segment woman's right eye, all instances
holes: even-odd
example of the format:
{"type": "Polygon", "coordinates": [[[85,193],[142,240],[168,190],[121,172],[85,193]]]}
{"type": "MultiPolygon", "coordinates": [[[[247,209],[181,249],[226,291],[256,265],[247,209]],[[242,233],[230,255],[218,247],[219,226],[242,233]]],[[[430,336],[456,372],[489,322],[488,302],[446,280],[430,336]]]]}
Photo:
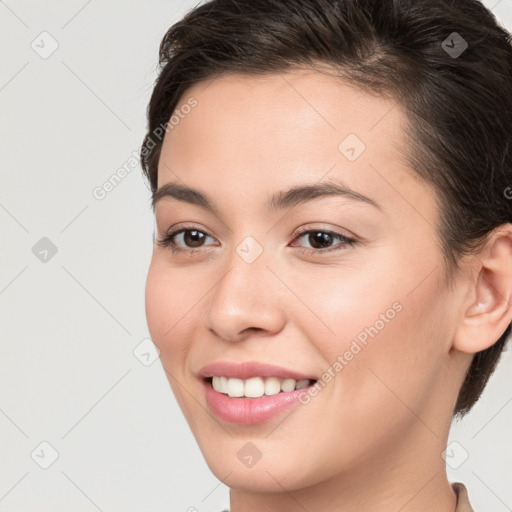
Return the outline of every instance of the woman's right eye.
{"type": "Polygon", "coordinates": [[[214,238],[209,235],[206,232],[191,228],[181,228],[168,233],[155,242],[161,247],[170,248],[173,253],[178,252],[185,252],[196,253],[203,245],[202,243],[207,237],[214,238]],[[176,243],[175,238],[178,239],[180,238],[185,245],[185,247],[181,247],[176,243]]]}

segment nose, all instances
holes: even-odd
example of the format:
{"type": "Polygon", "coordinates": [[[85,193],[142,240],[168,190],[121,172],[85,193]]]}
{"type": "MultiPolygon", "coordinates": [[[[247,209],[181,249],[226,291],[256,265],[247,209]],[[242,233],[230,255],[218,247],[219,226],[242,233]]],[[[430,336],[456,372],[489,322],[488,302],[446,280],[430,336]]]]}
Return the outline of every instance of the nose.
{"type": "Polygon", "coordinates": [[[250,336],[267,336],[275,334],[282,330],[286,322],[285,299],[285,288],[282,283],[267,266],[269,262],[264,251],[255,261],[248,263],[233,250],[233,255],[226,264],[217,282],[209,295],[204,318],[205,328],[219,338],[226,341],[236,342],[241,341],[250,336]]]}

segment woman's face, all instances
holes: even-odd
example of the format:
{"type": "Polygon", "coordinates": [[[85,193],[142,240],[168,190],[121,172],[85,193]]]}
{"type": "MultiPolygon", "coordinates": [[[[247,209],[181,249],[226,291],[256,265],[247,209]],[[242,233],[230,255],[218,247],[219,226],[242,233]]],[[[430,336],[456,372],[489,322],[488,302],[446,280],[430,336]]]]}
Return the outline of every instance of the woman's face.
{"type": "Polygon", "coordinates": [[[194,85],[184,94],[163,143],[158,172],[158,188],[171,184],[191,188],[206,197],[211,209],[195,195],[169,189],[156,202],[157,241],[171,231],[181,231],[172,238],[180,252],[155,244],[146,287],[146,310],[149,329],[176,398],[212,471],[232,488],[279,491],[306,487],[343,473],[347,482],[383,468],[420,460],[425,467],[442,465],[441,451],[460,381],[454,378],[451,344],[458,307],[457,288],[448,289],[444,280],[443,258],[435,230],[438,214],[434,192],[407,167],[404,158],[404,117],[395,101],[375,97],[321,74],[297,72],[263,77],[226,76],[194,85]],[[287,193],[297,187],[325,187],[330,184],[346,190],[340,194],[333,189],[287,193]],[[289,391],[303,379],[317,380],[299,383],[299,391],[289,391]],[[238,397],[243,390],[254,397],[238,397]],[[212,376],[220,388],[212,389],[212,376]]]}

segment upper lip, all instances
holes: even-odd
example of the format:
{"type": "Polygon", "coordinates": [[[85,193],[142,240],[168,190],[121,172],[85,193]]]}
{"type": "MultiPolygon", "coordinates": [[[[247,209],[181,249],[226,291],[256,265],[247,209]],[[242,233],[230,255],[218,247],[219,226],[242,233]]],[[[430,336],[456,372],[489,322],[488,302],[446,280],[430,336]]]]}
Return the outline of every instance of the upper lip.
{"type": "Polygon", "coordinates": [[[199,376],[203,378],[207,378],[215,376],[222,376],[232,378],[247,379],[253,377],[275,377],[284,379],[288,378],[298,380],[317,380],[316,377],[278,366],[261,362],[252,361],[240,362],[220,361],[203,366],[199,371],[199,376]]]}

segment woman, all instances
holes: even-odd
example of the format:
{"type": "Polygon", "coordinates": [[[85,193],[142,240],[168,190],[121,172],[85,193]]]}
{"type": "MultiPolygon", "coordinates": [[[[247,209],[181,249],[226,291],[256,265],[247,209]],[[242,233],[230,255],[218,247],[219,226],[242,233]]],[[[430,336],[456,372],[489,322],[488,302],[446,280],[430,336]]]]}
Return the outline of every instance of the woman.
{"type": "Polygon", "coordinates": [[[230,512],[336,510],[465,512],[472,510],[464,483],[447,481],[444,453],[452,419],[466,414],[478,400],[497,363],[510,331],[512,284],[512,176],[512,49],[510,36],[477,0],[380,1],[360,0],[237,1],[213,0],[195,8],[167,31],[160,48],[161,69],[148,108],[148,131],[141,149],[143,168],[151,187],[156,226],[156,241],[145,290],[148,326],[174,394],[212,472],[230,488],[230,512]]]}

